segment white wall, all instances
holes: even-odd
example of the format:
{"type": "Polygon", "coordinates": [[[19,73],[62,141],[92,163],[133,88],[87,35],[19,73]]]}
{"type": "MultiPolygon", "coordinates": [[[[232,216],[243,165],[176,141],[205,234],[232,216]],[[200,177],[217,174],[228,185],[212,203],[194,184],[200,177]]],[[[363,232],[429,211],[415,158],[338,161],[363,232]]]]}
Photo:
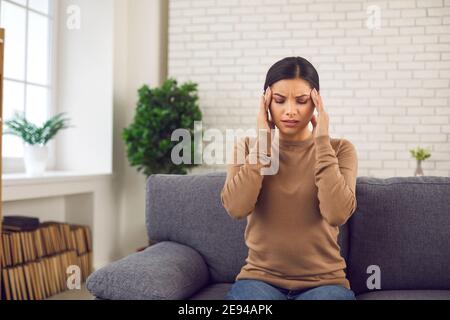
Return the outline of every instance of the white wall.
{"type": "Polygon", "coordinates": [[[159,86],[163,80],[166,69],[166,59],[161,57],[161,53],[165,47],[164,32],[161,28],[164,24],[164,6],[162,1],[134,0],[115,0],[116,6],[115,23],[114,88],[114,171],[116,175],[114,182],[117,198],[117,206],[119,213],[116,246],[120,255],[125,255],[132,252],[148,243],[145,222],[145,176],[129,165],[124,144],[121,135],[123,128],[127,127],[133,120],[138,95],[137,91],[144,83],[152,87],[159,86]]]}
{"type": "Polygon", "coordinates": [[[74,127],[63,131],[56,137],[56,170],[80,170],[93,172],[112,173],[112,146],[113,62],[113,44],[114,2],[109,0],[58,0],[59,12],[59,19],[57,39],[57,72],[56,83],[57,97],[56,108],[57,112],[67,112],[74,127]],[[80,29],[69,29],[66,24],[70,16],[67,12],[68,6],[77,6],[80,11],[80,29]]]}
{"type": "MultiPolygon", "coordinates": [[[[110,259],[124,256],[147,244],[147,238],[145,222],[145,176],[129,166],[123,141],[121,136],[123,129],[132,122],[135,112],[138,88],[145,84],[158,87],[164,77],[166,57],[162,56],[164,45],[163,37],[166,32],[162,30],[164,15],[160,13],[164,8],[161,1],[135,0],[79,0],[82,16],[82,30],[75,32],[67,30],[62,31],[63,38],[68,36],[71,46],[66,46],[63,41],[60,45],[64,47],[62,59],[66,61],[60,73],[71,79],[66,89],[75,94],[67,96],[67,104],[75,108],[78,116],[83,118],[82,123],[107,122],[111,120],[113,133],[101,126],[88,137],[89,144],[84,147],[82,154],[88,162],[94,159],[102,163],[106,162],[97,156],[112,144],[113,149],[108,156],[114,175],[111,181],[112,192],[105,192],[104,202],[109,202],[114,211],[109,214],[111,228],[108,239],[110,243],[101,250],[113,248],[115,255],[109,255],[110,259]],[[89,44],[89,50],[79,50],[76,46],[78,40],[84,47],[89,44]],[[75,81],[81,76],[91,77],[86,81],[75,81]],[[97,96],[102,99],[91,101],[97,96]]],[[[71,148],[84,142],[74,133],[72,140],[66,143],[62,151],[66,162],[71,162],[71,148]]],[[[64,14],[66,7],[61,3],[60,13],[64,14]]],[[[67,0],[67,5],[75,2],[67,0]]],[[[72,161],[80,161],[78,156],[72,161]]]]}
{"type": "MultiPolygon", "coordinates": [[[[277,61],[287,56],[304,56],[317,67],[321,80],[321,90],[330,119],[330,136],[350,139],[357,148],[359,160],[359,176],[412,176],[416,165],[408,150],[420,146],[430,148],[432,157],[423,164],[425,174],[450,176],[450,0],[394,0],[390,1],[286,0],[273,1],[263,0],[170,0],[169,76],[177,77],[180,81],[191,80],[198,82],[205,125],[219,129],[255,127],[259,99],[268,68],[277,61]],[[381,7],[381,30],[369,30],[366,26],[367,15],[366,10],[371,3],[381,7]]],[[[219,166],[213,170],[225,170],[219,166]]]]}
{"type": "MultiPolygon", "coordinates": [[[[83,24],[87,28],[85,32],[92,46],[92,50],[100,50],[104,45],[112,46],[106,55],[103,49],[101,54],[89,51],[84,53],[73,47],[73,59],[85,60],[84,66],[90,66],[92,76],[98,74],[96,86],[103,86],[107,91],[111,85],[111,101],[91,105],[90,109],[80,110],[80,117],[92,117],[93,121],[102,120],[104,115],[108,119],[112,119],[112,133],[105,137],[101,134],[99,138],[106,147],[110,141],[113,147],[111,160],[113,176],[111,180],[111,190],[105,191],[103,201],[107,202],[113,209],[105,219],[112,219],[107,224],[111,228],[105,240],[110,242],[102,250],[113,248],[114,254],[109,255],[110,260],[129,254],[148,243],[145,222],[145,176],[129,165],[123,140],[121,136],[123,129],[133,121],[137,98],[137,90],[144,84],[159,86],[166,70],[166,58],[161,57],[165,43],[162,27],[164,18],[162,1],[134,0],[97,0],[93,1],[83,0],[82,6],[89,5],[89,15],[84,15],[86,10],[82,10],[83,24]],[[91,24],[85,21],[93,18],[91,24]],[[91,64],[99,62],[99,67],[91,64]],[[107,112],[103,111],[103,106],[107,107],[107,112]],[[96,57],[104,59],[99,61],[96,57]]],[[[75,106],[79,99],[89,100],[95,93],[88,90],[83,97],[70,97],[70,105],[75,106]]],[[[83,152],[87,159],[96,159],[96,152],[83,152]]],[[[74,70],[70,71],[77,77],[88,69],[74,70]]],[[[87,82],[77,84],[81,89],[91,85],[87,82]]],[[[93,145],[102,150],[98,142],[93,141],[93,145]]],[[[107,130],[99,128],[106,136],[107,130]]],[[[91,136],[92,140],[98,139],[91,136]]]]}

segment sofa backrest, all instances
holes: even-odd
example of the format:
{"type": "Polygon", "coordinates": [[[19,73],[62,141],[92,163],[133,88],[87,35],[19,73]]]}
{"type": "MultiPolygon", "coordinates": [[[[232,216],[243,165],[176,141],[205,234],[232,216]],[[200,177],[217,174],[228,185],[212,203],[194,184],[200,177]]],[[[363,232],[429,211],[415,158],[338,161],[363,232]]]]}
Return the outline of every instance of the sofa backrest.
{"type": "MultiPolygon", "coordinates": [[[[230,217],[221,204],[220,194],[225,182],[226,172],[188,175],[153,174],[147,180],[146,207],[146,222],[148,237],[154,241],[173,241],[190,246],[198,251],[204,258],[209,268],[212,282],[234,282],[236,276],[244,264],[247,256],[248,250],[245,244],[244,233],[246,225],[246,219],[236,220],[230,217]]],[[[346,225],[341,228],[339,236],[339,242],[341,246],[341,255],[345,258],[347,257],[348,237],[346,225]]]]}
{"type": "MultiPolygon", "coordinates": [[[[367,280],[374,270],[379,267],[381,290],[412,289],[450,289],[450,177],[443,177],[427,176],[423,177],[397,177],[384,179],[367,177],[357,177],[357,209],[348,223],[349,227],[349,241],[350,245],[347,262],[347,274],[352,288],[357,294],[370,291],[367,286],[367,280]],[[367,272],[372,265],[376,267],[367,272]]],[[[372,277],[369,282],[374,284],[372,277]]]]}

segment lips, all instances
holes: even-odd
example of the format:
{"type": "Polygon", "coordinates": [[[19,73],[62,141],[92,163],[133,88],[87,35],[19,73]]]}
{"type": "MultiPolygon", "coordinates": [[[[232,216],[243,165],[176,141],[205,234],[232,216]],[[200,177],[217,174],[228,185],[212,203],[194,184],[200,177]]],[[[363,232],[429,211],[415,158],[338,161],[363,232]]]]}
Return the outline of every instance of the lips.
{"type": "Polygon", "coordinates": [[[301,121],[295,120],[282,120],[281,122],[283,123],[284,127],[291,128],[297,127],[300,122],[301,121]]]}

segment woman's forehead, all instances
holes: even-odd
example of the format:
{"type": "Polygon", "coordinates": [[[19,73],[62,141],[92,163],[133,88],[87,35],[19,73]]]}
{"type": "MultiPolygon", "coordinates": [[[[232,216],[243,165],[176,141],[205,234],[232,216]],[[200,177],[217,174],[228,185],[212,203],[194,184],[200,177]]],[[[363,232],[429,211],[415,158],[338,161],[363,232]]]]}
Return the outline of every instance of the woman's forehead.
{"type": "Polygon", "coordinates": [[[308,82],[302,79],[285,79],[287,80],[282,80],[278,81],[271,86],[272,92],[275,93],[279,93],[285,96],[286,96],[290,94],[297,95],[309,94],[311,90],[310,86],[308,82]]]}

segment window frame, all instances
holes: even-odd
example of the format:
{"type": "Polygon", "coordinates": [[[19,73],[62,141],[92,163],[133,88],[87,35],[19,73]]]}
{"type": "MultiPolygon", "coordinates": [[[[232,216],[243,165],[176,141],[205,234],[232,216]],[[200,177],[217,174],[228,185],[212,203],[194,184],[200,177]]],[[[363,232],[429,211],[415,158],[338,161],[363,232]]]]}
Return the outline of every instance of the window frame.
{"type": "MultiPolygon", "coordinates": [[[[56,106],[57,96],[56,92],[57,62],[57,41],[58,9],[59,5],[57,0],[49,0],[49,13],[46,14],[29,7],[29,0],[26,0],[26,5],[22,5],[13,1],[7,0],[0,0],[16,6],[17,6],[26,10],[26,16],[25,37],[26,41],[25,48],[25,76],[23,82],[22,80],[12,79],[4,76],[4,80],[24,84],[24,110],[26,107],[26,85],[34,85],[47,88],[49,92],[47,108],[47,114],[51,116],[56,114],[56,106]],[[49,19],[48,36],[49,41],[48,54],[48,75],[49,77],[47,86],[27,81],[28,39],[28,29],[29,13],[31,12],[36,13],[49,19]]],[[[25,172],[25,168],[24,157],[6,157],[2,156],[2,161],[3,173],[21,173],[25,172]]],[[[47,169],[50,170],[54,169],[55,165],[55,156],[56,152],[54,142],[51,141],[47,144],[48,148],[48,160],[47,169]]],[[[5,30],[5,44],[8,40],[7,30],[5,30]]],[[[0,4],[0,15],[2,9],[1,2],[0,4]]]]}

